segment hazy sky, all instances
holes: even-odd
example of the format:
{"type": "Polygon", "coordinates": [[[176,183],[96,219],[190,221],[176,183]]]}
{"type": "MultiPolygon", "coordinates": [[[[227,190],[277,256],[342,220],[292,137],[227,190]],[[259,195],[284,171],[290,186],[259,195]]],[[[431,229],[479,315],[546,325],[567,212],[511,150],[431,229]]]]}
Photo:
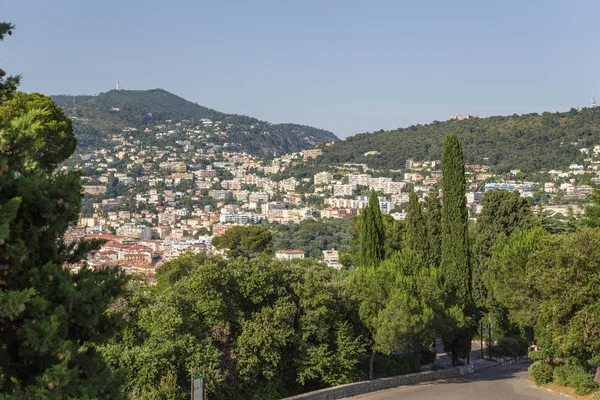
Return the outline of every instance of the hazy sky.
{"type": "Polygon", "coordinates": [[[112,89],[117,78],[125,89],[163,88],[189,100],[224,112],[245,114],[273,122],[296,122],[331,130],[339,136],[447,119],[450,114],[468,113],[483,116],[504,114],[566,110],[574,106],[588,106],[593,88],[600,90],[600,0],[553,1],[507,0],[450,1],[262,0],[165,1],[147,0],[0,0],[1,18],[18,26],[13,35],[0,44],[0,66],[9,73],[23,73],[22,90],[53,94],[94,94],[112,89]]]}

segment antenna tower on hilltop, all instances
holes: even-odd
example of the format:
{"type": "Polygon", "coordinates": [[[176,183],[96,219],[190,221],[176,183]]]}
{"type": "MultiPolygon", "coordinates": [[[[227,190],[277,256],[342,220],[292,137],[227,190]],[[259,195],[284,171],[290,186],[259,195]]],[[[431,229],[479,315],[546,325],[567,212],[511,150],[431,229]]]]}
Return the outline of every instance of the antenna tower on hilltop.
{"type": "Polygon", "coordinates": [[[119,90],[119,82],[120,81],[116,80],[116,85],[115,89],[118,90],[119,90]]]}
{"type": "Polygon", "coordinates": [[[596,107],[596,103],[595,90],[593,90],[591,101],[591,108],[595,108],[596,107]]]}

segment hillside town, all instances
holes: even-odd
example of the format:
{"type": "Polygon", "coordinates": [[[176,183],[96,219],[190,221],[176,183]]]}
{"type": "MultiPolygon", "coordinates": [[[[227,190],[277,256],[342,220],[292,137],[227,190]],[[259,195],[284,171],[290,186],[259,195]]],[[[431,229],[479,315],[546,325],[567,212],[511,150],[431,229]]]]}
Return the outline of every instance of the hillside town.
{"type": "MultiPolygon", "coordinates": [[[[230,152],[228,143],[220,144],[213,138],[226,136],[226,128],[219,122],[204,118],[195,124],[190,121],[169,121],[141,132],[131,127],[111,136],[110,144],[99,150],[79,150],[62,168],[82,169],[82,184],[85,195],[81,218],[77,226],[71,227],[66,236],[67,242],[79,239],[102,239],[107,242],[87,260],[95,268],[116,264],[128,272],[142,276],[153,282],[156,268],[186,252],[216,253],[210,241],[234,226],[277,222],[281,224],[297,223],[306,219],[349,218],[358,214],[368,203],[368,195],[372,190],[378,194],[382,213],[389,214],[395,219],[404,221],[410,192],[415,191],[422,200],[430,193],[439,192],[441,179],[440,161],[406,160],[404,170],[375,171],[362,164],[329,165],[308,177],[298,178],[293,175],[294,166],[311,162],[321,155],[322,149],[313,149],[267,158],[256,157],[242,152],[230,152]]],[[[482,208],[480,202],[484,192],[496,188],[514,191],[540,205],[549,213],[563,215],[580,213],[593,184],[600,182],[600,144],[590,148],[581,148],[584,164],[571,164],[567,170],[543,170],[534,176],[535,180],[527,181],[521,170],[511,170],[508,174],[496,175],[485,165],[466,165],[467,201],[471,218],[475,219],[482,208]]],[[[340,269],[337,249],[323,248],[323,262],[340,269]]],[[[287,259],[306,257],[303,249],[285,249],[277,252],[276,257],[287,259]]],[[[80,265],[68,265],[76,270],[80,265]]]]}

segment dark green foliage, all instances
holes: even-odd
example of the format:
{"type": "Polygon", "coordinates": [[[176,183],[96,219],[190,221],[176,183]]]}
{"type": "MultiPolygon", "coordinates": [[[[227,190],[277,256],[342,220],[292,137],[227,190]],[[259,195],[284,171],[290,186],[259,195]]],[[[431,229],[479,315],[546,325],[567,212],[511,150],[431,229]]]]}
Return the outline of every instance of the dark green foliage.
{"type": "Polygon", "coordinates": [[[596,228],[600,228],[600,186],[595,186],[593,192],[589,195],[589,199],[593,202],[589,205],[585,208],[584,215],[584,223],[588,226],[596,228]]]}
{"type": "Polygon", "coordinates": [[[524,356],[528,354],[529,348],[529,343],[527,339],[521,336],[515,335],[511,335],[510,338],[516,340],[519,346],[519,350],[517,354],[519,356],[524,356]]]}
{"type": "MultiPolygon", "coordinates": [[[[442,251],[440,264],[449,301],[447,308],[456,306],[463,310],[463,315],[470,315],[472,305],[471,280],[471,272],[469,250],[468,225],[468,215],[466,206],[464,169],[462,148],[456,135],[449,135],[446,140],[442,156],[442,251]]],[[[470,350],[471,328],[455,326],[448,329],[443,338],[446,351],[451,353],[454,365],[458,364],[458,357],[465,357],[470,350]]]]}
{"type": "Polygon", "coordinates": [[[317,220],[309,219],[304,220],[298,223],[278,224],[273,224],[269,225],[273,235],[273,250],[299,249],[305,251],[308,257],[319,259],[323,257],[322,250],[335,248],[341,252],[346,252],[350,250],[350,245],[351,237],[349,232],[350,218],[342,219],[321,219],[317,220]]]}
{"type": "Polygon", "coordinates": [[[553,366],[550,364],[538,361],[535,361],[528,369],[529,375],[533,380],[536,385],[541,386],[546,385],[552,382],[553,378],[553,366]]]}
{"type": "Polygon", "coordinates": [[[413,251],[426,257],[428,256],[428,236],[426,220],[423,215],[422,207],[419,201],[418,196],[415,192],[411,192],[408,205],[408,214],[406,220],[406,233],[405,246],[413,251]]]}
{"type": "Polygon", "coordinates": [[[442,220],[441,213],[441,205],[438,193],[429,193],[426,198],[425,203],[425,215],[427,227],[428,249],[428,260],[430,264],[436,267],[439,267],[441,259],[441,246],[442,242],[441,229],[442,220]]]}
{"type": "Polygon", "coordinates": [[[167,120],[174,122],[188,121],[191,127],[199,124],[199,119],[204,118],[222,122],[220,130],[227,133],[227,137],[216,139],[221,144],[228,142],[232,148],[255,154],[287,153],[313,147],[318,144],[338,140],[332,132],[306,126],[293,124],[273,124],[245,116],[224,114],[188,101],[161,89],[139,91],[133,90],[114,90],[95,96],[78,96],[58,95],[53,97],[57,104],[69,115],[77,118],[75,125],[75,132],[81,147],[98,148],[106,147],[110,132],[118,132],[127,127],[135,127],[139,131],[128,133],[137,139],[149,143],[154,143],[155,139],[154,134],[143,133],[144,128],[148,127],[154,131],[155,125],[165,124],[167,120]]]}
{"type": "Polygon", "coordinates": [[[495,298],[508,309],[510,318],[517,323],[534,326],[537,340],[541,347],[552,357],[568,358],[582,364],[591,359],[595,362],[600,361],[600,320],[596,317],[600,312],[600,294],[598,283],[600,279],[600,229],[581,228],[571,234],[549,235],[539,228],[529,232],[516,232],[504,243],[500,244],[490,260],[489,279],[489,286],[495,298]]]}
{"type": "Polygon", "coordinates": [[[174,398],[189,398],[189,372],[206,370],[208,377],[208,398],[215,400],[277,399],[303,391],[355,381],[362,376],[359,365],[365,351],[355,310],[356,306],[339,271],[312,260],[281,261],[268,257],[228,261],[222,258],[187,254],[161,267],[157,274],[158,285],[154,288],[143,286],[133,288],[124,307],[130,321],[122,333],[102,349],[103,356],[114,366],[127,368],[128,374],[123,391],[131,398],[145,398],[151,393],[161,392],[174,398]],[[160,378],[169,376],[177,383],[162,382],[160,378]]]}
{"type": "MultiPolygon", "coordinates": [[[[502,337],[492,348],[492,356],[497,357],[515,357],[527,354],[527,344],[525,341],[525,354],[521,354],[521,346],[517,340],[513,338],[507,337],[502,337]]],[[[489,348],[488,353],[489,355],[489,348]]]]}
{"type": "Polygon", "coordinates": [[[272,250],[272,234],[267,228],[260,226],[236,226],[229,229],[222,235],[213,238],[212,245],[218,249],[227,249],[227,255],[232,258],[243,257],[248,258],[255,257],[261,254],[270,254],[272,250]]]}
{"type": "Polygon", "coordinates": [[[403,238],[405,234],[406,228],[406,224],[402,221],[398,221],[388,214],[384,214],[382,215],[384,227],[385,240],[384,243],[384,250],[385,258],[391,257],[395,252],[400,251],[403,245],[403,238]]]}
{"type": "Polygon", "coordinates": [[[324,165],[349,162],[367,164],[370,168],[387,170],[392,169],[403,169],[408,158],[419,160],[435,160],[440,158],[445,138],[448,134],[456,134],[463,145],[467,163],[491,165],[496,172],[507,172],[511,169],[518,168],[525,172],[533,172],[545,168],[549,169],[566,167],[576,160],[583,160],[578,148],[592,146],[600,142],[600,108],[578,110],[572,109],[568,112],[501,116],[485,118],[475,118],[460,121],[456,120],[411,126],[407,128],[354,135],[323,149],[323,156],[320,161],[324,165]],[[364,153],[377,150],[380,154],[365,156],[364,153]]]}
{"type": "Polygon", "coordinates": [[[111,269],[97,272],[86,268],[72,274],[62,264],[80,262],[89,251],[99,248],[99,242],[64,244],[62,237],[69,225],[77,221],[82,198],[78,172],[53,172],[55,166],[72,154],[75,144],[70,122],[49,98],[38,94],[11,93],[4,91],[0,114],[0,327],[0,395],[10,394],[18,399],[77,398],[119,397],[120,374],[107,367],[97,353],[97,347],[113,334],[122,321],[116,301],[126,280],[111,269]],[[114,312],[108,314],[109,305],[114,312]]]}
{"type": "Polygon", "coordinates": [[[584,367],[577,365],[566,364],[555,367],[553,373],[553,381],[559,385],[573,388],[575,395],[584,396],[595,390],[598,386],[593,380],[591,373],[584,367]]]}
{"type": "Polygon", "coordinates": [[[492,255],[493,248],[500,239],[511,235],[514,231],[531,229],[536,223],[527,200],[521,197],[518,191],[494,190],[486,192],[481,201],[484,210],[478,215],[475,231],[473,277],[473,296],[478,308],[487,310],[494,307],[494,300],[488,296],[488,290],[484,283],[484,276],[487,272],[488,262],[492,255]]]}
{"type": "Polygon", "coordinates": [[[370,197],[368,206],[362,210],[360,218],[360,248],[359,261],[360,265],[376,265],[384,258],[384,250],[385,236],[382,217],[378,198],[374,191],[370,197]]]}
{"type": "Polygon", "coordinates": [[[374,364],[374,372],[376,376],[381,378],[402,375],[416,372],[413,367],[409,355],[394,355],[396,354],[389,355],[377,354],[374,364]]]}
{"type": "MultiPolygon", "coordinates": [[[[6,76],[6,72],[0,68],[0,104],[2,104],[4,100],[10,97],[16,90],[18,86],[21,76],[6,76]]],[[[0,22],[0,42],[5,38],[5,35],[12,35],[13,28],[15,28],[13,24],[5,22],[0,22]]]]}

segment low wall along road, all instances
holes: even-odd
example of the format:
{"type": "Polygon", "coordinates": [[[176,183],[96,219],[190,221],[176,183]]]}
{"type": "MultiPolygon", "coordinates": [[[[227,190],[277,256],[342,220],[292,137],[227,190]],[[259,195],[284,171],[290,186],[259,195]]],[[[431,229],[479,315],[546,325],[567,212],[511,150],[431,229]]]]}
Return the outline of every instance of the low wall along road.
{"type": "Polygon", "coordinates": [[[469,374],[473,372],[473,364],[451,368],[397,376],[353,383],[334,387],[311,392],[286,398],[282,400],[334,400],[392,388],[404,385],[409,385],[429,381],[452,378],[469,374]]]}

